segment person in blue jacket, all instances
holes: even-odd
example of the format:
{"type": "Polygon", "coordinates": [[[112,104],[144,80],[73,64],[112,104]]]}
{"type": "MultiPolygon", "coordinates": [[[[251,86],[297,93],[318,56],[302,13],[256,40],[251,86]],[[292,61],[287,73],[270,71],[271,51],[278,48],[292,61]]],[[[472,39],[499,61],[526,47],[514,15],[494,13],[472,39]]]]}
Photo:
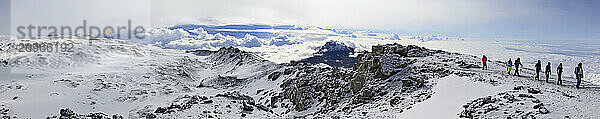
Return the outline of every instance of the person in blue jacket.
{"type": "Polygon", "coordinates": [[[513,75],[517,76],[520,76],[519,71],[519,66],[523,66],[521,63],[520,58],[517,58],[515,61],[514,65],[515,67],[515,74],[513,75]]]}

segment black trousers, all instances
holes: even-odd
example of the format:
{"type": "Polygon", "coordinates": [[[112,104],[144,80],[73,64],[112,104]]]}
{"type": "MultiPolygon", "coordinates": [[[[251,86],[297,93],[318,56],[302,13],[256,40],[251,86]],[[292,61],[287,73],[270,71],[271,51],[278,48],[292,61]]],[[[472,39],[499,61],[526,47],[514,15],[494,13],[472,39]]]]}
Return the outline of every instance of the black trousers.
{"type": "Polygon", "coordinates": [[[562,85],[562,82],[561,73],[558,73],[557,81],[557,85],[562,85]]]}

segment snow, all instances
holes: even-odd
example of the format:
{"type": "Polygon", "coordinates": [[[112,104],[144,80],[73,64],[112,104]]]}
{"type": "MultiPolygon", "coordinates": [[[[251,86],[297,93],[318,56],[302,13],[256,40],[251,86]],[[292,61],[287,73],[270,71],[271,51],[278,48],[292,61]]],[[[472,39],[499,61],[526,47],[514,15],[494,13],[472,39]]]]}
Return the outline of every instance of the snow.
{"type": "Polygon", "coordinates": [[[452,117],[457,118],[456,113],[461,111],[462,107],[464,103],[476,98],[489,95],[494,94],[506,89],[505,87],[495,86],[490,85],[492,84],[477,82],[472,82],[465,78],[454,75],[450,75],[441,79],[433,89],[435,92],[431,98],[427,100],[416,105],[416,106],[409,110],[400,114],[399,118],[414,119],[418,118],[421,119],[437,119],[448,118],[452,117]]]}
{"type": "Polygon", "coordinates": [[[51,114],[57,113],[59,108],[70,108],[82,112],[95,112],[100,111],[111,114],[116,113],[126,114],[131,108],[139,104],[154,104],[168,101],[170,96],[156,96],[150,99],[144,99],[138,102],[119,102],[114,100],[123,94],[114,90],[97,92],[92,90],[98,86],[97,80],[106,80],[109,75],[108,79],[111,83],[130,85],[122,88],[134,90],[138,87],[136,85],[142,82],[151,81],[141,77],[152,70],[148,66],[159,64],[163,62],[167,62],[177,57],[194,56],[190,54],[185,54],[181,51],[176,51],[165,49],[158,49],[154,47],[141,45],[131,42],[107,39],[101,40],[89,45],[87,40],[79,39],[58,39],[54,40],[44,39],[44,40],[64,42],[67,41],[73,41],[76,45],[74,52],[54,53],[27,53],[11,52],[11,54],[3,54],[3,59],[10,59],[11,66],[10,71],[10,76],[6,77],[3,73],[0,83],[0,90],[4,90],[0,94],[0,103],[11,108],[11,112],[21,117],[28,118],[45,118],[51,114]],[[17,86],[24,87],[16,90],[6,89],[6,87],[17,86]],[[14,96],[18,98],[13,100],[14,96]]]}

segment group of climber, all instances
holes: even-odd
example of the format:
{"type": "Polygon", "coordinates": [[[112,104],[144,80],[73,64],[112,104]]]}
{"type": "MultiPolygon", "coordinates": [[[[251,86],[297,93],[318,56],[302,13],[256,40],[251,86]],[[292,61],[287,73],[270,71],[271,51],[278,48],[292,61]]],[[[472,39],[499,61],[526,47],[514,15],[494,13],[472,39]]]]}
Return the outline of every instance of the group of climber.
{"type": "MultiPolygon", "coordinates": [[[[519,67],[522,66],[523,66],[521,62],[520,63],[520,58],[517,58],[514,63],[515,71],[514,75],[516,76],[520,76],[519,71],[519,67]]],[[[507,63],[507,69],[510,76],[511,67],[512,69],[513,65],[513,64],[511,59],[509,59],[509,61],[507,63]]]]}
{"type": "MultiPolygon", "coordinates": [[[[513,64],[512,59],[509,59],[506,63],[507,70],[509,75],[511,75],[511,71],[513,66],[515,70],[513,75],[516,76],[520,76],[519,71],[519,67],[523,67],[523,65],[521,62],[520,58],[517,58],[514,62],[513,64]]],[[[579,63],[575,68],[575,72],[574,70],[576,80],[577,80],[576,88],[580,88],[583,76],[583,72],[582,63],[579,63]]],[[[562,79],[563,67],[561,62],[556,69],[557,73],[557,85],[562,85],[562,79]]],[[[536,73],[535,80],[540,80],[540,71],[542,71],[542,65],[540,60],[539,59],[536,65],[535,64],[535,69],[536,73]]],[[[551,73],[551,64],[552,63],[548,62],[545,68],[546,82],[549,82],[549,78],[551,73]]],[[[487,70],[488,69],[487,64],[487,58],[484,54],[482,58],[483,66],[483,70],[487,70]]]]}

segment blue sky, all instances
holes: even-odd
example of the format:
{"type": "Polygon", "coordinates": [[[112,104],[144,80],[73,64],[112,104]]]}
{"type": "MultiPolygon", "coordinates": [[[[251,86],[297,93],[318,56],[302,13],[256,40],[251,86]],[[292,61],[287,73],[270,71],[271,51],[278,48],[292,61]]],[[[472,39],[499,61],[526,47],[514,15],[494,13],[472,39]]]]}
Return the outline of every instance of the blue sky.
{"type": "MultiPolygon", "coordinates": [[[[488,0],[484,1],[478,0],[372,0],[244,0],[138,0],[125,2],[118,0],[92,0],[83,2],[76,0],[55,0],[51,1],[33,0],[11,0],[11,25],[20,24],[79,24],[84,19],[96,24],[120,24],[125,23],[127,19],[133,19],[141,24],[163,25],[184,24],[190,23],[199,24],[286,24],[315,25],[351,29],[369,29],[409,34],[414,33],[422,34],[437,33],[449,36],[469,37],[526,39],[537,40],[577,40],[596,41],[600,36],[600,16],[595,12],[600,11],[600,0],[501,0],[496,1],[488,0]]],[[[0,2],[5,9],[5,2],[0,2]]]]}

